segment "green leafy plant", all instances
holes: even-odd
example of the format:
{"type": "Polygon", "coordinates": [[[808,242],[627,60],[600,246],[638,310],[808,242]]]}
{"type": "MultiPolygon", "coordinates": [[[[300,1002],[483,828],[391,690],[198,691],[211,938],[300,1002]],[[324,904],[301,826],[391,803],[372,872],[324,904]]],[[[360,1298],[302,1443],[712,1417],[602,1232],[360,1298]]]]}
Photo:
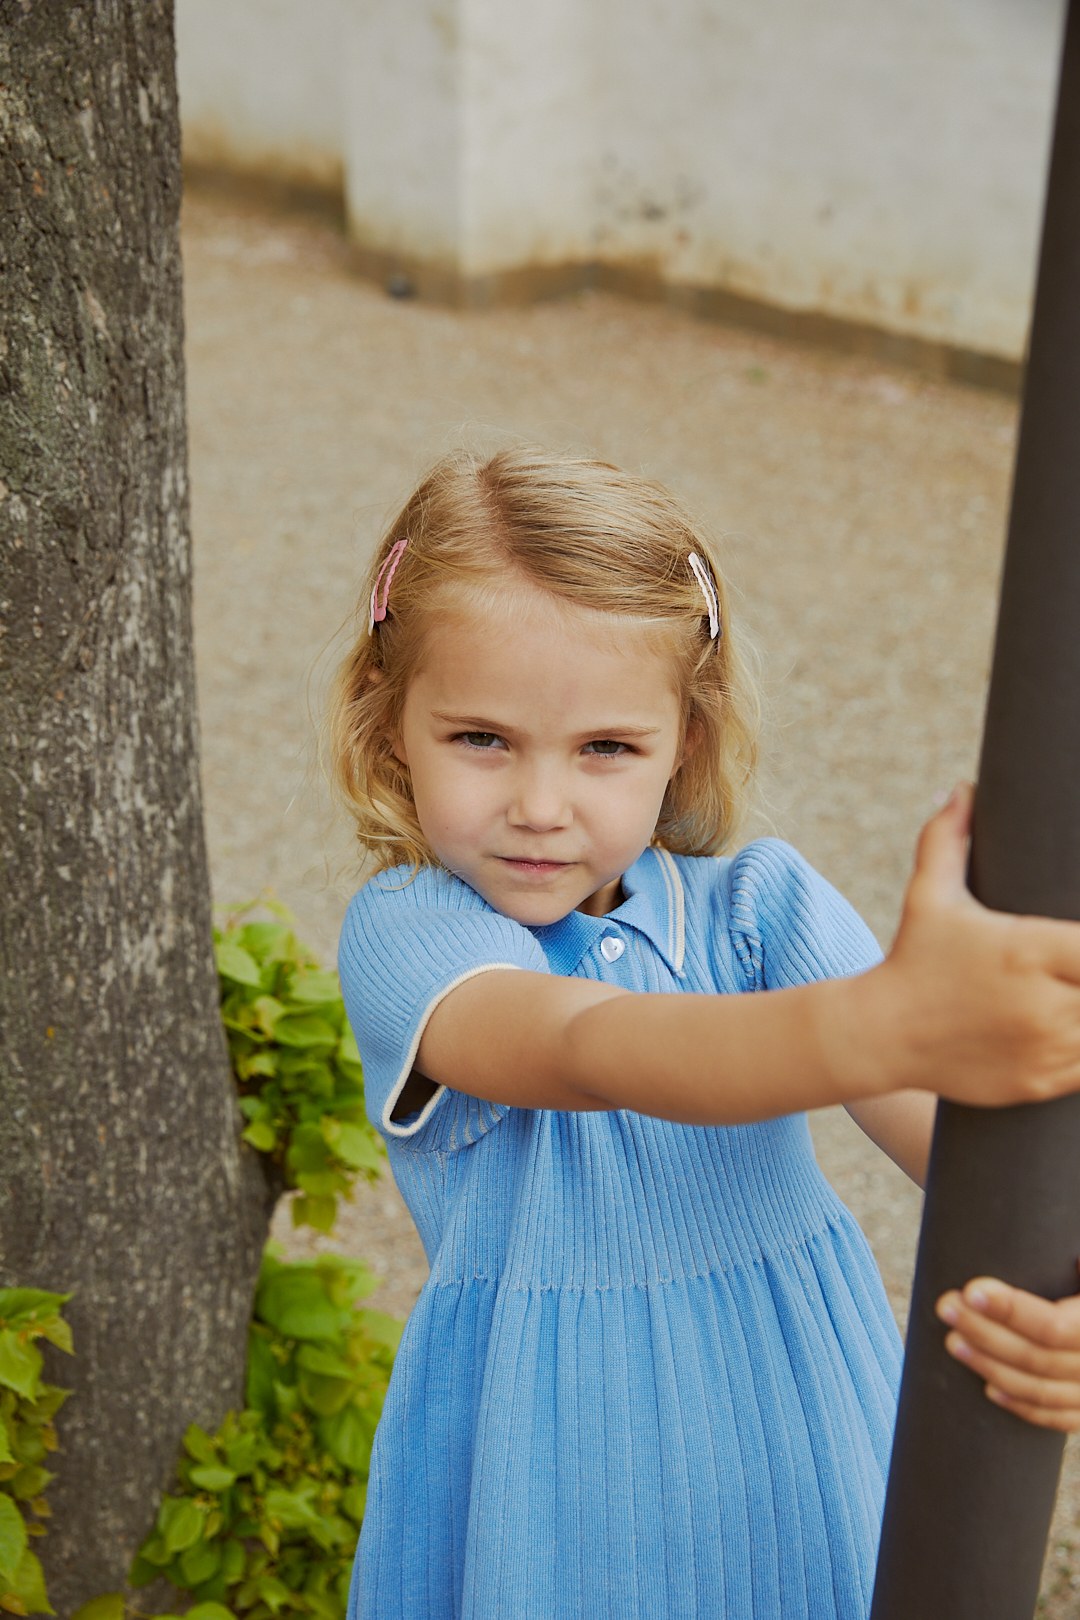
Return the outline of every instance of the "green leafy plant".
{"type": "Polygon", "coordinates": [[[243,1139],[276,1163],[286,1186],[300,1190],[292,1205],[292,1221],[329,1233],[335,1222],[338,1197],[348,1197],[355,1177],[377,1178],[386,1153],[364,1113],[362,1065],[345,1013],[337,974],[324,970],[297,940],[285,908],[265,903],[275,920],[248,919],[253,907],[246,907],[215,933],[215,951],[222,996],[222,1015],[246,1126],[243,1139]]]}
{"type": "MultiPolygon", "coordinates": [[[[402,1325],[382,1313],[358,1305],[377,1283],[363,1263],[326,1254],[311,1262],[287,1263],[268,1245],[260,1275],[250,1336],[245,1411],[229,1413],[214,1436],[192,1424],[185,1434],[177,1491],[163,1499],[153,1531],[138,1551],[129,1579],[138,1588],[161,1576],[196,1599],[185,1620],[288,1620],[292,1617],[341,1620],[345,1613],[352,1562],[364,1509],[371,1446],[402,1325]]],[[[109,1594],[82,1608],[74,1620],[122,1620],[125,1610],[121,1594],[109,1594]]]]}
{"type": "Polygon", "coordinates": [[[70,1391],[42,1382],[43,1358],[34,1341],[42,1337],[70,1354],[73,1348],[70,1327],[61,1314],[61,1307],[72,1296],[27,1288],[0,1289],[0,1609],[14,1615],[54,1613],[47,1600],[41,1564],[29,1545],[30,1538],[43,1535],[50,1512],[44,1493],[53,1475],[43,1464],[58,1443],[53,1419],[70,1391]]]}

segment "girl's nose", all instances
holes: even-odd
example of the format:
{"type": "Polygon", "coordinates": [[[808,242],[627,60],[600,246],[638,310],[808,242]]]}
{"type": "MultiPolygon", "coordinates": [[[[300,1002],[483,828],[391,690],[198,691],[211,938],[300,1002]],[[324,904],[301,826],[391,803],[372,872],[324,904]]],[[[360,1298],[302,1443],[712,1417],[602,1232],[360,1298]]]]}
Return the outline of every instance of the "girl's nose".
{"type": "Polygon", "coordinates": [[[537,831],[549,831],[568,825],[572,817],[562,773],[538,770],[520,772],[516,774],[507,813],[511,825],[537,831]]]}

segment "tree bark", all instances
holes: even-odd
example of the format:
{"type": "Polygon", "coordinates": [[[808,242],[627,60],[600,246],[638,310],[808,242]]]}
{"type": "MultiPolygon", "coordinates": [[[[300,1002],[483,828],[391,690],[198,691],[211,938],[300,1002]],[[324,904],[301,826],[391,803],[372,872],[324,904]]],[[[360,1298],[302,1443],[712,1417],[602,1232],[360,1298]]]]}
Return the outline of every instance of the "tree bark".
{"type": "Polygon", "coordinates": [[[218,1007],[201,807],[193,665],[179,242],[179,135],[171,0],[0,0],[0,276],[6,312],[0,346],[0,727],[4,762],[0,780],[0,1282],[75,1292],[68,1309],[77,1356],[52,1356],[48,1376],[75,1391],[60,1416],[49,1534],[37,1544],[58,1613],[123,1582],[130,1556],[149,1529],[189,1421],[212,1426],[241,1398],[247,1323],[269,1208],[258,1157],[242,1146],[218,1007]]]}

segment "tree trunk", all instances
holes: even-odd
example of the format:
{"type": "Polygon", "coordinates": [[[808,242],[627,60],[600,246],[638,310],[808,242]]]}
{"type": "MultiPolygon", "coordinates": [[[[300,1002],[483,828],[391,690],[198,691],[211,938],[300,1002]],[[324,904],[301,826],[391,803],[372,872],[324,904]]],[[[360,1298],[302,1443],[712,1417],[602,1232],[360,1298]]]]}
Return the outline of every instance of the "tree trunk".
{"type": "Polygon", "coordinates": [[[54,5],[35,0],[0,0],[0,282],[4,289],[4,335],[0,339],[0,721],[4,766],[0,779],[0,1122],[0,1282],[75,1292],[67,1311],[75,1333],[75,1360],[53,1355],[48,1376],[75,1391],[62,1412],[49,1534],[38,1544],[55,1609],[66,1615],[89,1596],[122,1585],[129,1558],[150,1527],[189,1420],[211,1426],[241,1397],[247,1320],[269,1209],[258,1158],[242,1147],[218,1008],[199,782],[192,642],[179,244],[179,129],[170,0],[110,0],[54,5]]]}

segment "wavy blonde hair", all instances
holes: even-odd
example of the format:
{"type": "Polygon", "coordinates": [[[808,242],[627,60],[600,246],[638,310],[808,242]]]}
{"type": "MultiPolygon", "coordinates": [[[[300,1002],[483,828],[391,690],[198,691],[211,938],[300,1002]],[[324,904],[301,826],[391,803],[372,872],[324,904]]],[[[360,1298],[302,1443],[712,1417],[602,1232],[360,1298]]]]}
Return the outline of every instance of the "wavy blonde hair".
{"type": "Polygon", "coordinates": [[[334,681],[327,726],[332,777],[356,823],[358,840],[377,871],[400,864],[438,865],[416,818],[408,772],[392,751],[410,681],[419,664],[429,632],[452,598],[503,600],[516,581],[579,608],[594,609],[612,621],[644,620],[655,626],[672,661],[675,687],[681,697],[683,734],[693,736],[694,746],[668,786],[652,841],[678,854],[716,854],[730,844],[744,815],[756,761],[759,702],[733,635],[728,596],[711,544],[666,489],[603,462],[515,447],[487,457],[464,452],[446,456],[429,472],[384,535],[376,551],[358,608],[358,634],[334,681]],[[395,541],[409,539],[393,574],[388,615],[368,634],[368,604],[380,569],[395,541]],[[708,560],[718,595],[723,633],[711,640],[702,588],[687,561],[691,551],[708,560]]]}

